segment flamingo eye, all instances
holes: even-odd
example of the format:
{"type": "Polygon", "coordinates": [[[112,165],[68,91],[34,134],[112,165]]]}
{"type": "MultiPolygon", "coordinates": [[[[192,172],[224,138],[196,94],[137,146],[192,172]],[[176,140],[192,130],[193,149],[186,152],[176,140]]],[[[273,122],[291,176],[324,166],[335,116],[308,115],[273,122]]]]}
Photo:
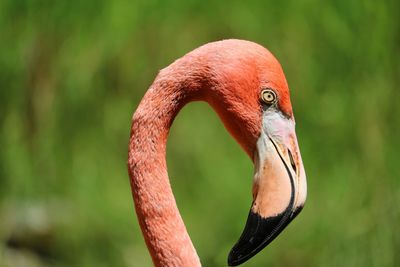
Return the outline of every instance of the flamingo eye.
{"type": "Polygon", "coordinates": [[[263,89],[261,93],[261,100],[265,103],[269,105],[275,103],[277,99],[276,93],[271,89],[263,89]]]}

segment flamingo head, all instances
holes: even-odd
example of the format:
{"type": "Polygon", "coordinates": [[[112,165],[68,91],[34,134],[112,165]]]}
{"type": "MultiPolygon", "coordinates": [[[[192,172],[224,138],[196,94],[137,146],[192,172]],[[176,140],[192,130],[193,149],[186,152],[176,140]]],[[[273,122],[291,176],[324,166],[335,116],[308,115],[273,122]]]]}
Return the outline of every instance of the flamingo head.
{"type": "Polygon", "coordinates": [[[228,265],[235,266],[244,262],[259,252],[280,234],[281,232],[301,210],[305,203],[307,191],[306,186],[306,178],[295,131],[295,122],[292,110],[288,86],[283,71],[279,63],[271,53],[263,47],[251,42],[235,40],[229,40],[215,43],[205,49],[209,57],[208,62],[214,79],[207,94],[208,100],[220,116],[226,127],[247,153],[254,163],[253,200],[245,228],[240,238],[231,251],[228,257],[228,265]]]}

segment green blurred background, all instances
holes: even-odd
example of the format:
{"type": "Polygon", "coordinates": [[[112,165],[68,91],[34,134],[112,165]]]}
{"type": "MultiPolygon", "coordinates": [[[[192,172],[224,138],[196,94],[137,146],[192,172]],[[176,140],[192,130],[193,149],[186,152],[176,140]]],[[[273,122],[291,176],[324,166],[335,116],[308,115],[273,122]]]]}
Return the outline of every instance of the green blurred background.
{"type": "MultiPolygon", "coordinates": [[[[400,1],[357,1],[351,0],[307,1],[157,1],[89,0],[81,1],[1,0],[0,8],[0,267],[37,266],[152,266],[139,229],[133,207],[126,165],[131,116],[158,71],[189,51],[207,42],[229,38],[252,40],[269,48],[281,62],[290,86],[297,125],[297,133],[308,178],[308,202],[302,213],[272,244],[243,266],[400,266],[400,173],[399,169],[400,83],[400,1]]],[[[204,266],[225,266],[228,252],[241,234],[251,200],[252,163],[226,131],[214,112],[205,103],[192,103],[183,109],[174,123],[168,143],[168,167],[178,205],[204,266]]]]}

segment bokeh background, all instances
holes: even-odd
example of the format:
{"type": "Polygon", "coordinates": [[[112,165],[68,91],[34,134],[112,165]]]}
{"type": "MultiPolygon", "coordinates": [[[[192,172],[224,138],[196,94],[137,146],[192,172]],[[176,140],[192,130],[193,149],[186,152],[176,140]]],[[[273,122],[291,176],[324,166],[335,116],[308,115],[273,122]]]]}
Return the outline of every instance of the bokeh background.
{"type": "MultiPolygon", "coordinates": [[[[307,205],[301,214],[272,244],[243,266],[377,266],[381,267],[400,266],[400,172],[399,163],[400,89],[400,1],[344,0],[318,1],[226,1],[169,0],[123,1],[87,0],[83,1],[1,0],[0,9],[0,267],[35,266],[123,266],[132,267],[151,266],[151,261],[143,241],[134,212],[126,167],[131,115],[159,70],[191,50],[207,42],[229,38],[248,39],[268,47],[281,62],[289,82],[297,124],[297,132],[308,177],[309,192],[307,205]]],[[[204,266],[225,266],[228,252],[241,234],[251,201],[252,163],[227,132],[211,108],[204,103],[192,103],[184,108],[174,123],[168,143],[168,168],[179,207],[204,266]]]]}

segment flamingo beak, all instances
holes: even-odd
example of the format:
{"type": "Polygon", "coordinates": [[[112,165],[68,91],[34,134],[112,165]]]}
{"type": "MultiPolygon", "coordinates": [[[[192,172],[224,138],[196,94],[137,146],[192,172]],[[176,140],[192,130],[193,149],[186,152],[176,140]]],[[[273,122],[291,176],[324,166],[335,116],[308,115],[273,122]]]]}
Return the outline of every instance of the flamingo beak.
{"type": "Polygon", "coordinates": [[[260,251],[277,237],[282,231],[296,216],[300,212],[304,205],[307,193],[305,173],[301,157],[296,138],[293,119],[289,119],[277,112],[266,110],[263,115],[263,127],[260,137],[257,142],[257,149],[254,158],[255,171],[253,185],[253,202],[250,210],[245,228],[239,240],[232,249],[228,257],[228,266],[236,266],[248,260],[260,251]]]}

